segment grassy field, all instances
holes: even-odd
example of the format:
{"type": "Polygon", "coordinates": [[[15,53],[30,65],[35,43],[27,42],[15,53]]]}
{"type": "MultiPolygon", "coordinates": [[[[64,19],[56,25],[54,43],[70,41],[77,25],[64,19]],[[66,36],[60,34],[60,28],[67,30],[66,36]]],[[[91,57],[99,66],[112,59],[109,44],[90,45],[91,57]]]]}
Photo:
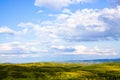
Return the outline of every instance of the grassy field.
{"type": "Polygon", "coordinates": [[[42,63],[34,63],[18,64],[0,64],[0,80],[120,80],[120,62],[108,63],[91,64],[74,63],[61,63],[49,62],[46,62],[42,63]]]}

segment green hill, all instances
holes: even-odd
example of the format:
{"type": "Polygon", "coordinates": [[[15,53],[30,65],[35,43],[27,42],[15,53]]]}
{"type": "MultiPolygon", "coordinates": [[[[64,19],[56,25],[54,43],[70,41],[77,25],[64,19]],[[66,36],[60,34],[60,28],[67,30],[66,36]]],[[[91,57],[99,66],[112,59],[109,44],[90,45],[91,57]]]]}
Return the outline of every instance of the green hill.
{"type": "Polygon", "coordinates": [[[49,62],[45,62],[43,63],[34,63],[18,64],[0,64],[0,80],[120,80],[120,62],[116,62],[112,63],[112,62],[107,63],[91,64],[74,63],[61,63],[49,62]]]}

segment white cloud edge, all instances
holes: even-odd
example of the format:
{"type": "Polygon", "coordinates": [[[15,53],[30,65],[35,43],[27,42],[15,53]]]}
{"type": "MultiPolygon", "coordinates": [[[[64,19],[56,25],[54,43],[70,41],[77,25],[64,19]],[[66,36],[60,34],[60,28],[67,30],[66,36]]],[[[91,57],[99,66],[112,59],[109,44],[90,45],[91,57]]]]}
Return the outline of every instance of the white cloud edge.
{"type": "Polygon", "coordinates": [[[75,4],[84,3],[92,2],[94,0],[51,0],[53,1],[47,0],[35,0],[34,6],[35,4],[35,6],[44,7],[56,9],[59,9],[70,6],[71,4],[75,4]]]}

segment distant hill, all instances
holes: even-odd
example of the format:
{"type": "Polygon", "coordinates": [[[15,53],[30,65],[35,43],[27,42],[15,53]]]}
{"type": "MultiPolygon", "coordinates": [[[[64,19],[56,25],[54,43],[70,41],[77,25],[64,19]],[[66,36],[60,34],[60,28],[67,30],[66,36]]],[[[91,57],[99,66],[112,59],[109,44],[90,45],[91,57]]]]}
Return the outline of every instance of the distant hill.
{"type": "Polygon", "coordinates": [[[87,63],[88,62],[95,63],[108,62],[120,62],[120,58],[116,58],[118,59],[100,59],[88,60],[70,60],[66,62],[83,62],[87,63]]]}

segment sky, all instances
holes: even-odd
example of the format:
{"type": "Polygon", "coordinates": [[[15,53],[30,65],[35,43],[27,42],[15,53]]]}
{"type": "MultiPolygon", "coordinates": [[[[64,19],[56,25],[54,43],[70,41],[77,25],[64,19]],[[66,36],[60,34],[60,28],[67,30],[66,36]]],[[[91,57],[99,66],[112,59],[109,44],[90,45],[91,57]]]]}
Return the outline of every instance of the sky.
{"type": "Polygon", "coordinates": [[[102,59],[106,58],[109,59],[116,58],[120,58],[120,4],[120,0],[0,0],[0,63],[8,62],[17,63],[31,62],[56,61],[82,60],[95,59],[102,59]]]}

